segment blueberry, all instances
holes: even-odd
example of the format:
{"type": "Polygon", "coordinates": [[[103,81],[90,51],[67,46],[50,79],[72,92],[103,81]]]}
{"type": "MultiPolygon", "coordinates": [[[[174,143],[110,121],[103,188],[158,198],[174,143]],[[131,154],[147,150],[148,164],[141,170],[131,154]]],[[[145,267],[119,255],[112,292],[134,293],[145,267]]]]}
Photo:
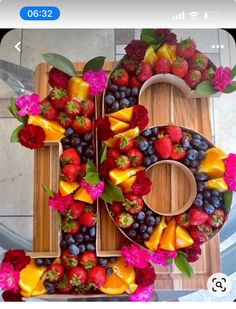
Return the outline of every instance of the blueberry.
{"type": "Polygon", "coordinates": [[[145,218],[145,213],[142,211],[138,213],[137,216],[137,220],[140,221],[144,220],[145,218]]]}
{"type": "Polygon", "coordinates": [[[157,137],[153,136],[149,139],[149,143],[152,144],[156,143],[157,139],[157,137]]]}
{"type": "Polygon", "coordinates": [[[214,197],[211,197],[210,201],[215,208],[219,208],[221,205],[221,203],[218,197],[216,196],[212,196],[214,197]]]}
{"type": "Polygon", "coordinates": [[[64,145],[63,147],[63,151],[67,150],[68,149],[72,147],[69,145],[64,145]]]}
{"type": "Polygon", "coordinates": [[[71,146],[75,147],[79,146],[81,141],[80,138],[76,137],[78,138],[72,138],[71,142],[71,146]]]}
{"type": "Polygon", "coordinates": [[[160,216],[157,216],[155,219],[155,224],[158,225],[159,225],[161,220],[160,216]]]}
{"type": "Polygon", "coordinates": [[[134,230],[139,228],[139,223],[136,222],[132,224],[131,226],[132,230],[133,228],[134,230]]]}
{"type": "Polygon", "coordinates": [[[120,91],[119,93],[118,91],[114,93],[114,97],[117,99],[120,99],[120,91]]]}
{"type": "Polygon", "coordinates": [[[130,103],[131,107],[132,106],[135,104],[136,100],[137,99],[131,96],[129,97],[128,98],[128,99],[130,103]]]}
{"type": "Polygon", "coordinates": [[[129,88],[127,88],[125,92],[126,96],[129,97],[131,93],[131,89],[129,88]]]}
{"type": "Polygon", "coordinates": [[[98,258],[100,259],[98,260],[100,265],[103,267],[106,267],[108,263],[108,259],[106,258],[100,257],[102,258],[98,258]]]}
{"type": "Polygon", "coordinates": [[[155,152],[155,148],[153,146],[149,146],[147,150],[146,150],[148,155],[153,155],[155,152]]]}
{"type": "Polygon", "coordinates": [[[146,212],[146,216],[154,215],[153,214],[153,212],[149,209],[147,209],[146,212]]]}
{"type": "Polygon", "coordinates": [[[151,226],[149,226],[146,231],[149,235],[152,235],[153,233],[153,227],[151,226]]]}
{"type": "Polygon", "coordinates": [[[44,285],[46,289],[49,294],[54,294],[56,292],[56,288],[54,283],[52,283],[47,280],[45,280],[44,283],[44,285]]]}
{"type": "Polygon", "coordinates": [[[143,163],[145,167],[149,167],[152,163],[152,161],[150,157],[148,156],[149,157],[145,157],[143,161],[143,163]]]}
{"type": "Polygon", "coordinates": [[[120,86],[119,89],[120,92],[123,91],[125,92],[127,88],[126,86],[120,86]]]}
{"type": "Polygon", "coordinates": [[[145,156],[149,156],[148,150],[144,150],[146,151],[143,151],[143,155],[145,156]]]}
{"type": "Polygon", "coordinates": [[[198,151],[194,149],[191,149],[187,151],[187,158],[191,161],[193,161],[197,159],[198,157],[198,151]]]}
{"type": "Polygon", "coordinates": [[[119,110],[120,107],[119,102],[115,101],[112,105],[111,110],[111,112],[115,112],[119,110]]]}
{"type": "Polygon", "coordinates": [[[196,197],[193,203],[195,206],[200,207],[203,205],[203,201],[202,198],[196,197]]]}
{"type": "Polygon", "coordinates": [[[92,243],[88,243],[86,246],[87,251],[92,252],[94,252],[96,249],[94,244],[92,243]]]}
{"type": "Polygon", "coordinates": [[[190,164],[192,168],[193,166],[195,168],[199,166],[199,161],[197,160],[193,160],[193,162],[192,160],[190,164]]]}
{"type": "Polygon", "coordinates": [[[158,127],[155,127],[151,129],[152,133],[152,136],[157,138],[158,132],[158,127]]]}
{"type": "Polygon", "coordinates": [[[141,235],[138,235],[136,239],[137,242],[139,243],[143,243],[143,240],[141,235]]]}
{"type": "Polygon", "coordinates": [[[198,139],[192,139],[191,144],[193,147],[198,148],[200,147],[201,141],[198,139]]]}
{"type": "Polygon", "coordinates": [[[136,237],[136,231],[134,230],[129,230],[127,234],[129,236],[127,237],[134,238],[136,237]]]}
{"type": "Polygon", "coordinates": [[[147,226],[144,224],[143,223],[140,227],[140,229],[139,229],[141,233],[143,233],[147,230],[147,226]]]}
{"type": "Polygon", "coordinates": [[[218,190],[214,189],[212,189],[211,192],[211,196],[216,196],[217,198],[220,194],[220,192],[218,190]]]}
{"type": "Polygon", "coordinates": [[[65,137],[61,139],[61,144],[64,146],[69,145],[71,141],[70,140],[68,137],[65,137]]]}
{"type": "Polygon", "coordinates": [[[90,159],[93,159],[94,155],[94,150],[89,148],[88,147],[85,151],[85,156],[90,159]]]}
{"type": "Polygon", "coordinates": [[[200,181],[206,181],[210,178],[204,173],[199,173],[196,177],[197,180],[200,181]]]}
{"type": "Polygon", "coordinates": [[[80,136],[76,133],[73,133],[71,137],[74,138],[76,138],[80,136]]]}
{"type": "Polygon", "coordinates": [[[139,92],[139,89],[137,88],[132,88],[131,91],[131,95],[134,96],[138,96],[139,92]]]}
{"type": "Polygon", "coordinates": [[[141,140],[139,143],[139,147],[141,151],[143,151],[148,150],[146,149],[150,146],[149,145],[148,141],[144,140],[141,140]]]}
{"type": "Polygon", "coordinates": [[[46,258],[44,260],[44,265],[47,266],[51,265],[54,259],[46,258]]]}
{"type": "Polygon", "coordinates": [[[186,138],[186,137],[182,139],[181,144],[183,148],[188,149],[190,147],[190,143],[189,138],[186,138]]]}
{"type": "Polygon", "coordinates": [[[151,129],[147,128],[149,129],[147,129],[142,132],[142,136],[147,137],[151,136],[152,132],[151,129]]]}
{"type": "Polygon", "coordinates": [[[111,263],[115,263],[116,261],[116,257],[110,257],[110,259],[109,259],[111,263]]]}
{"type": "Polygon", "coordinates": [[[129,100],[125,98],[122,98],[120,101],[120,106],[122,106],[122,108],[126,108],[129,107],[129,100]]]}
{"type": "Polygon", "coordinates": [[[80,251],[78,247],[74,244],[71,244],[68,249],[72,255],[76,256],[79,255],[80,251]]]}
{"type": "Polygon", "coordinates": [[[199,149],[204,150],[202,151],[206,151],[209,147],[207,142],[203,141],[200,143],[199,149]]]}
{"type": "Polygon", "coordinates": [[[92,134],[93,133],[90,132],[86,133],[83,137],[84,141],[88,142],[91,141],[92,137],[92,134]]]}
{"type": "Polygon", "coordinates": [[[148,240],[150,236],[150,235],[146,232],[142,234],[142,239],[144,240],[148,240]]]}
{"type": "Polygon", "coordinates": [[[114,84],[110,84],[109,89],[110,90],[113,92],[116,92],[118,90],[118,86],[114,84]]]}
{"type": "Polygon", "coordinates": [[[67,244],[67,246],[68,246],[75,243],[75,240],[71,234],[67,234],[65,238],[65,240],[67,244]]]}
{"type": "Polygon", "coordinates": [[[203,192],[205,188],[205,183],[203,182],[198,182],[197,185],[197,191],[199,192],[203,192]]]}
{"type": "Polygon", "coordinates": [[[210,192],[205,190],[203,193],[203,195],[204,199],[208,199],[206,200],[210,199],[211,195],[211,193],[210,192]]]}
{"type": "Polygon", "coordinates": [[[61,240],[60,244],[60,248],[63,250],[65,250],[67,247],[66,241],[65,240],[61,240]]]}
{"type": "Polygon", "coordinates": [[[89,236],[93,238],[96,236],[96,227],[95,226],[91,228],[90,228],[89,232],[89,236]]]}
{"type": "Polygon", "coordinates": [[[73,128],[67,128],[66,132],[66,136],[71,136],[74,132],[73,128]]]}
{"type": "Polygon", "coordinates": [[[83,234],[79,233],[78,234],[77,233],[75,237],[76,241],[76,242],[81,243],[83,243],[84,239],[84,238],[83,234]]]}
{"type": "MultiPolygon", "coordinates": [[[[35,262],[38,267],[39,265],[39,267],[44,265],[44,260],[41,258],[36,258],[35,262]]],[[[64,247],[64,249],[65,249],[65,248],[64,247]]]]}
{"type": "Polygon", "coordinates": [[[188,167],[190,166],[190,160],[186,158],[183,160],[183,164],[188,167]]]}
{"type": "Polygon", "coordinates": [[[88,146],[88,143],[84,141],[83,142],[82,141],[80,145],[84,148],[88,146]]]}
{"type": "Polygon", "coordinates": [[[79,249],[81,254],[85,252],[86,250],[86,248],[84,244],[80,244],[78,247],[79,249]]]}
{"type": "Polygon", "coordinates": [[[115,101],[115,97],[112,95],[109,94],[105,96],[105,102],[109,105],[113,104],[115,101]]]}
{"type": "Polygon", "coordinates": [[[83,147],[81,145],[77,147],[76,148],[76,149],[80,155],[81,155],[83,151],[83,147]]]}
{"type": "Polygon", "coordinates": [[[111,276],[113,273],[113,269],[110,267],[109,266],[106,270],[106,274],[107,276],[111,276]]]}
{"type": "Polygon", "coordinates": [[[152,215],[150,215],[146,217],[145,222],[148,226],[154,226],[155,224],[155,217],[152,215]]]}
{"type": "Polygon", "coordinates": [[[204,211],[209,215],[214,213],[215,211],[215,209],[213,205],[209,204],[210,205],[204,206],[204,211]]]}
{"type": "Polygon", "coordinates": [[[83,226],[80,231],[83,233],[86,233],[87,231],[87,227],[85,226],[83,226]]]}
{"type": "MultiPolygon", "coordinates": [[[[189,169],[192,173],[194,176],[197,172],[197,169],[193,167],[190,167],[189,169]]],[[[192,162],[194,162],[193,160],[192,162]]]]}
{"type": "Polygon", "coordinates": [[[85,234],[84,237],[84,242],[88,242],[90,239],[89,235],[85,234]]]}
{"type": "Polygon", "coordinates": [[[192,135],[193,140],[194,139],[196,139],[201,140],[201,136],[199,134],[195,133],[192,135]]]}

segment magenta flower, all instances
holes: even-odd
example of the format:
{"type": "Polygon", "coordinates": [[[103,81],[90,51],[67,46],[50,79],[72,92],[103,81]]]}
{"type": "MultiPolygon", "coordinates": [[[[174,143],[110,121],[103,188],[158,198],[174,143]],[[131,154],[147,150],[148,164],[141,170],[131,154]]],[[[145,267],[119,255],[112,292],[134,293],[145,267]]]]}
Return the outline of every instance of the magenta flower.
{"type": "Polygon", "coordinates": [[[25,95],[27,94],[22,95],[16,100],[16,104],[17,106],[20,110],[18,113],[19,116],[33,115],[37,115],[41,113],[40,102],[40,98],[37,94],[33,93],[32,95],[25,95]]]}
{"type": "Polygon", "coordinates": [[[149,285],[151,286],[143,287],[142,286],[138,287],[138,288],[134,294],[130,295],[129,299],[133,302],[150,302],[152,297],[153,293],[154,290],[153,285],[149,285]]]}
{"type": "Polygon", "coordinates": [[[95,200],[100,197],[101,197],[104,191],[105,187],[105,185],[103,181],[100,181],[98,184],[94,185],[89,184],[85,179],[82,179],[81,182],[81,186],[84,187],[94,200],[95,200]]]}
{"type": "Polygon", "coordinates": [[[60,194],[56,193],[52,199],[50,196],[49,201],[49,205],[54,209],[63,214],[64,214],[69,206],[70,205],[73,203],[73,199],[72,195],[61,196],[60,194]]]}
{"type": "Polygon", "coordinates": [[[13,266],[9,263],[3,263],[0,267],[0,289],[7,291],[11,290],[12,291],[15,293],[19,290],[18,283],[20,279],[20,273],[17,271],[15,271],[13,266]]]}
{"type": "Polygon", "coordinates": [[[159,249],[151,255],[151,261],[156,264],[158,264],[164,266],[168,266],[172,264],[174,258],[175,259],[177,256],[177,252],[168,251],[160,249],[159,249]]]}
{"type": "Polygon", "coordinates": [[[148,251],[134,244],[130,245],[132,246],[127,247],[123,247],[121,251],[123,258],[124,256],[125,261],[128,265],[133,266],[137,268],[141,268],[142,269],[148,266],[149,258],[150,260],[150,255],[148,251]]]}
{"type": "Polygon", "coordinates": [[[236,154],[230,153],[226,159],[224,160],[225,168],[224,180],[225,180],[227,184],[230,191],[236,191],[236,154]]]}
{"type": "Polygon", "coordinates": [[[106,89],[108,81],[108,78],[104,71],[102,69],[97,72],[90,70],[83,74],[83,80],[89,83],[89,89],[91,94],[94,95],[98,95],[98,94],[103,92],[106,89]]]}
{"type": "Polygon", "coordinates": [[[225,67],[225,68],[221,66],[222,67],[217,68],[215,72],[215,74],[211,82],[214,87],[217,91],[221,91],[221,92],[225,90],[232,82],[232,80],[230,76],[231,69],[229,67],[225,67]]]}

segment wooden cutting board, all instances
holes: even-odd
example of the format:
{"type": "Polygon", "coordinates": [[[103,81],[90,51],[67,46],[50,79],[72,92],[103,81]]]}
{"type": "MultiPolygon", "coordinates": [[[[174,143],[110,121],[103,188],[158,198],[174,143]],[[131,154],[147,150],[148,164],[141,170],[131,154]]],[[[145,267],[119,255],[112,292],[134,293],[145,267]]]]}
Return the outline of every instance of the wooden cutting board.
{"type": "MultiPolygon", "coordinates": [[[[199,132],[211,140],[212,136],[209,112],[209,103],[208,99],[185,99],[179,89],[169,84],[161,83],[150,86],[145,90],[140,99],[140,103],[148,108],[150,121],[148,126],[159,125],[163,125],[173,123],[184,126],[199,132]]],[[[155,284],[155,289],[160,290],[167,290],[206,289],[207,285],[207,280],[210,275],[221,270],[219,242],[219,237],[217,236],[202,247],[203,251],[201,258],[197,262],[193,264],[194,274],[191,279],[186,278],[174,267],[156,267],[157,278],[155,284]]],[[[35,173],[35,195],[43,197],[34,201],[34,251],[38,251],[55,252],[55,244],[52,240],[58,231],[57,227],[55,223],[56,218],[55,213],[49,210],[40,182],[44,180],[38,178],[37,173],[35,173]]],[[[120,255],[119,249],[121,245],[127,242],[123,235],[114,225],[112,220],[104,207],[100,206],[99,211],[100,217],[98,225],[99,237],[97,244],[98,255],[120,255]]],[[[49,88],[47,83],[49,67],[47,64],[40,64],[36,70],[36,92],[43,98],[48,94],[49,88]]],[[[104,68],[109,73],[115,65],[115,62],[106,62],[104,68]]],[[[98,97],[98,115],[101,115],[102,105],[102,97],[98,97]]],[[[76,63],[75,66],[79,73],[83,70],[84,63],[76,63]]],[[[45,170],[44,178],[45,182],[50,175],[45,170]]],[[[56,237],[55,241],[59,241],[56,237]]]]}

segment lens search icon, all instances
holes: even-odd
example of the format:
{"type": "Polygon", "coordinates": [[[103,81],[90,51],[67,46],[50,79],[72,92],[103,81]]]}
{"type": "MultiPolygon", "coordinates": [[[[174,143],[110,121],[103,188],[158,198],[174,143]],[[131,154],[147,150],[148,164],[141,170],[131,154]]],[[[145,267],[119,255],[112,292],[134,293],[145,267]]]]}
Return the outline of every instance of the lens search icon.
{"type": "Polygon", "coordinates": [[[209,277],[207,284],[208,291],[214,296],[217,297],[223,297],[228,294],[231,290],[231,281],[229,277],[223,273],[216,273],[209,277]]]}

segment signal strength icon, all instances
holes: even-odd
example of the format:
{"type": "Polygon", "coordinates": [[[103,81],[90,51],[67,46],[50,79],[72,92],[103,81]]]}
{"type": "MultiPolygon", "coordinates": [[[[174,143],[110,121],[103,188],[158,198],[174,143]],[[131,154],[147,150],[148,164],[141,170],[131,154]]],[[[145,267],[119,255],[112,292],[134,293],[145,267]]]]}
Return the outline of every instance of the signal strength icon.
{"type": "Polygon", "coordinates": [[[197,11],[193,11],[188,14],[193,20],[198,19],[196,18],[200,15],[199,14],[197,11]]]}
{"type": "Polygon", "coordinates": [[[175,20],[184,20],[185,18],[185,12],[182,12],[178,14],[173,16],[172,19],[175,20]]]}

